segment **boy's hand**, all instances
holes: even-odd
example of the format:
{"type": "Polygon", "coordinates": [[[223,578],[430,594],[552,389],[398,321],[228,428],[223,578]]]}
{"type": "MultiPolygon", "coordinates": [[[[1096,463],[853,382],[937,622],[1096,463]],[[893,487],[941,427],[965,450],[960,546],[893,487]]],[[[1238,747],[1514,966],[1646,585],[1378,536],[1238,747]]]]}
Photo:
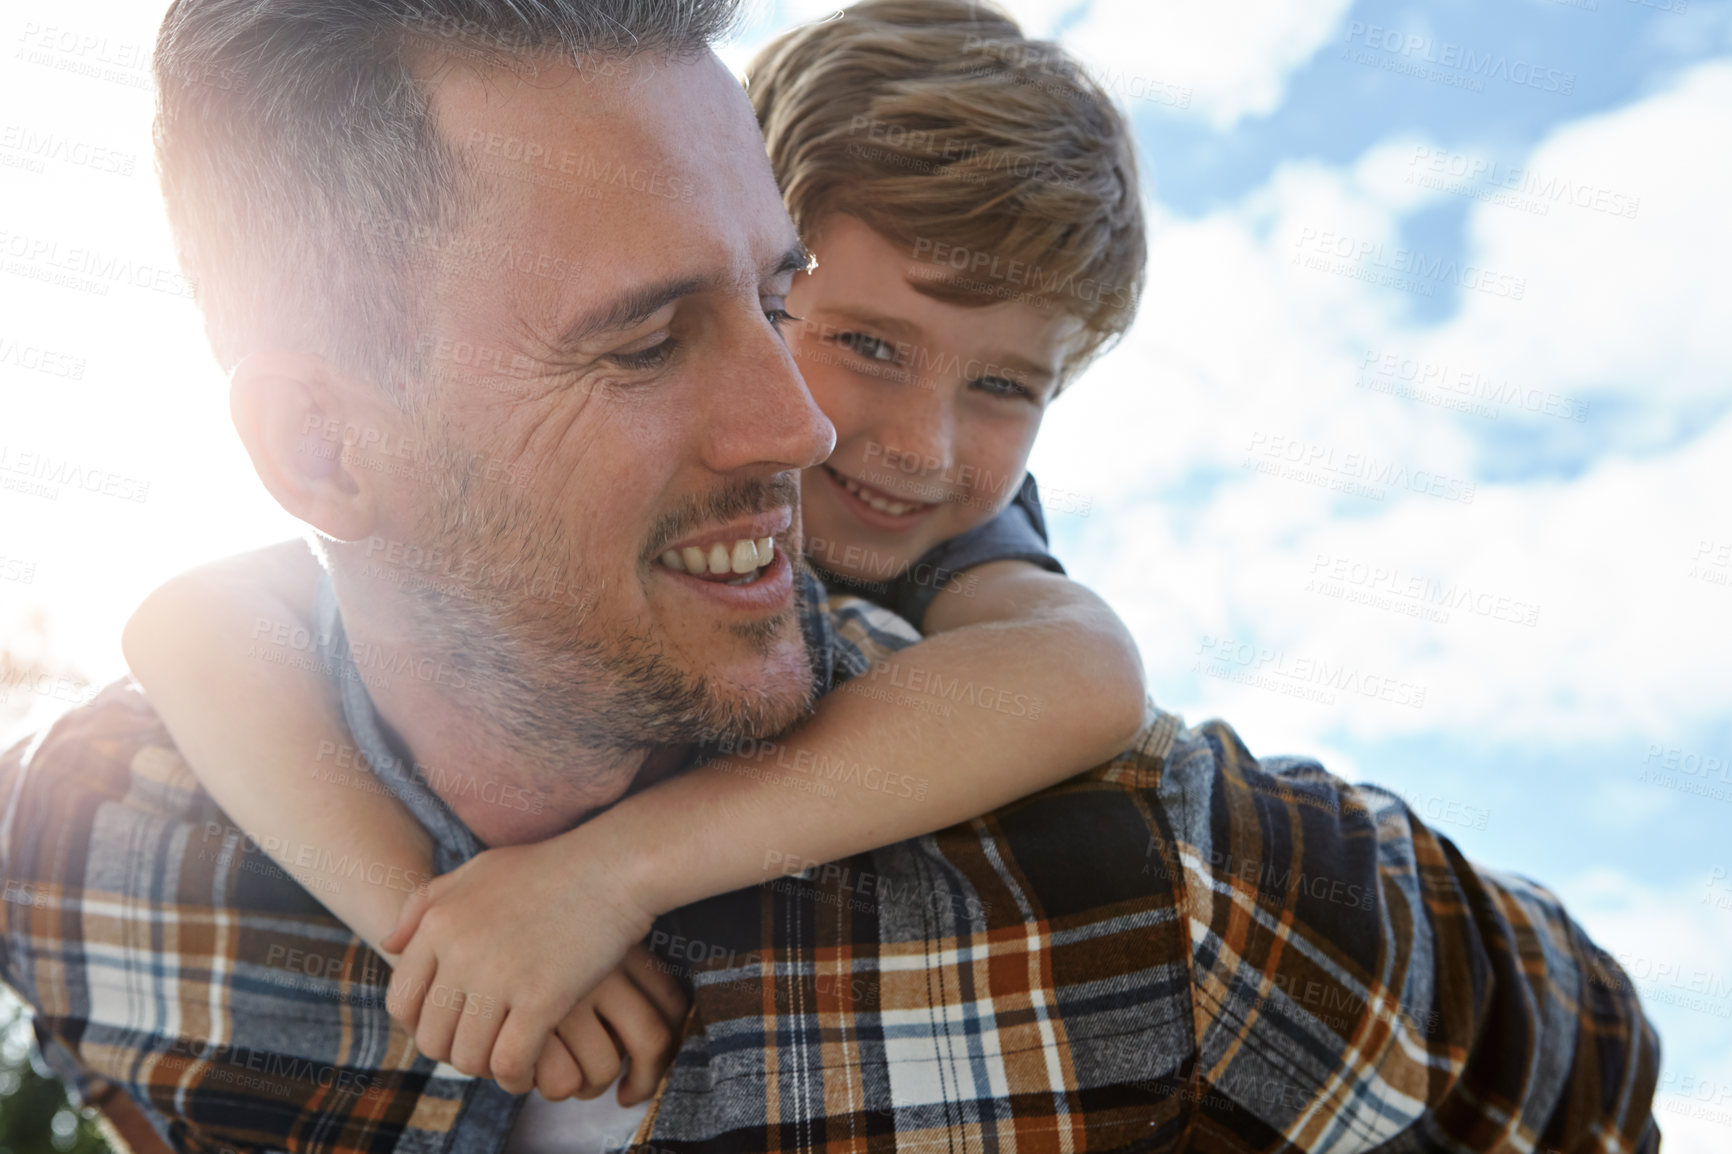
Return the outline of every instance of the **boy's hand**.
{"type": "MultiPolygon", "coordinates": [[[[634,1105],[651,1097],[676,1052],[688,1004],[684,991],[643,944],[634,945],[625,961],[577,1004],[548,1039],[535,1068],[534,1088],[550,1101],[567,1097],[596,1098],[619,1077],[623,1059],[630,1063],[616,1096],[622,1108],[634,1105]]],[[[512,1092],[523,1092],[528,1088],[499,1078],[501,1086],[512,1092]]]]}
{"type": "Polygon", "coordinates": [[[532,845],[489,849],[416,894],[408,901],[399,925],[382,944],[385,951],[401,954],[389,987],[387,1008],[415,1037],[421,1052],[473,1076],[491,1076],[520,1093],[532,1083],[546,1042],[583,995],[590,993],[648,932],[653,917],[636,904],[616,867],[583,838],[581,829],[532,845]]]}

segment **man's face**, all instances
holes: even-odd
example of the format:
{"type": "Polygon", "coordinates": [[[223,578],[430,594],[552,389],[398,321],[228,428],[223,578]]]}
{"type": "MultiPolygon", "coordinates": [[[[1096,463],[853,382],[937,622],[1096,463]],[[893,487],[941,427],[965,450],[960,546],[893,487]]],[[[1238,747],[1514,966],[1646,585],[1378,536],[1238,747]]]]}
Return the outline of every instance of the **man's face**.
{"type": "Polygon", "coordinates": [[[804,254],[782,205],[744,92],[715,56],[683,62],[647,57],[596,64],[582,73],[561,62],[524,76],[459,67],[431,74],[435,122],[481,184],[460,236],[437,251],[421,433],[448,463],[442,484],[400,488],[403,538],[500,577],[509,594],[486,600],[422,593],[420,625],[470,671],[500,740],[544,762],[590,749],[684,742],[714,730],[768,735],[792,723],[808,700],[811,666],[798,622],[792,567],[801,555],[797,473],[828,456],[834,433],[806,390],[774,320],[804,254]],[[702,556],[703,577],[685,562],[702,556]]]}

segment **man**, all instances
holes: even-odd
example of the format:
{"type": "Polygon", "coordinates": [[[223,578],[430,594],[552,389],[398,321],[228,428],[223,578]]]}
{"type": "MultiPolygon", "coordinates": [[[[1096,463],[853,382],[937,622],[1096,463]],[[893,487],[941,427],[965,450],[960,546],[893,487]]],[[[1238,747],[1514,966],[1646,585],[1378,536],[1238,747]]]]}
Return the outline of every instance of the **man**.
{"type": "MultiPolygon", "coordinates": [[[[733,13],[728,0],[177,0],[158,39],[159,151],[170,216],[220,360],[233,367],[236,423],[272,496],[322,534],[331,581],[318,655],[368,760],[462,767],[467,778],[534,792],[546,805],[516,809],[451,783],[392,780],[449,868],[483,846],[552,835],[647,779],[677,769],[695,742],[769,737],[908,635],[894,619],[862,605],[831,605],[808,572],[713,598],[642,576],[665,543],[712,528],[777,534],[783,555],[799,557],[796,474],[830,452],[830,434],[768,317],[805,257],[775,189],[745,97],[707,46],[733,13]],[[434,449],[438,482],[307,452],[331,428],[434,449]],[[457,606],[410,581],[379,580],[369,542],[383,542],[398,572],[437,555],[439,573],[507,573],[509,594],[457,606]],[[384,648],[435,669],[458,653],[489,676],[457,693],[435,676],[370,687],[350,653],[384,648]]],[[[677,1060],[638,1138],[656,1149],[834,1147],[1652,1150],[1657,1044],[1619,972],[1536,886],[1476,870],[1384,793],[1344,786],[1311,762],[1257,763],[1224,725],[1187,730],[1154,709],[1135,746],[1108,765],[968,825],[717,899],[670,914],[651,941],[693,966],[694,1009],[677,1060]]],[[[521,1100],[420,1057],[384,1012],[379,960],[280,871],[257,868],[135,690],[122,683],[0,761],[0,871],[47,900],[6,906],[3,975],[33,1006],[45,1055],[89,1096],[119,1104],[118,1087],[177,1149],[500,1151],[521,1100]]]]}

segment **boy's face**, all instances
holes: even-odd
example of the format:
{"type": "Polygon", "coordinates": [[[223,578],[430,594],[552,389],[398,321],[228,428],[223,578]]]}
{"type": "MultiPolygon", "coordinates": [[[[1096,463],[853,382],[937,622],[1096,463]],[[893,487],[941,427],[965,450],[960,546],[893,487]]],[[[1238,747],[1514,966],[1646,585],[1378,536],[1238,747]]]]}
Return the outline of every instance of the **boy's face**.
{"type": "Polygon", "coordinates": [[[915,289],[935,269],[852,217],[838,214],[822,222],[810,242],[819,267],[797,277],[787,299],[789,311],[801,319],[786,326],[790,348],[816,402],[836,427],[836,449],[823,465],[805,471],[802,482],[807,554],[821,569],[867,581],[894,580],[932,546],[984,523],[1008,504],[1022,483],[1026,461],[1064,359],[1083,326],[1076,316],[1021,300],[971,307],[937,300],[915,289]]]}

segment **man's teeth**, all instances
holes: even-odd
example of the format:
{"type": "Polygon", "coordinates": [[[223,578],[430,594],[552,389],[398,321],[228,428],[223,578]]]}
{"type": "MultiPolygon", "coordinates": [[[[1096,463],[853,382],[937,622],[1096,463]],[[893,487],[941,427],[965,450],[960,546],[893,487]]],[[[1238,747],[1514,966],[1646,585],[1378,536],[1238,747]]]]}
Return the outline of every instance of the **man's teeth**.
{"type": "Polygon", "coordinates": [[[921,504],[900,502],[882,497],[866,489],[850,478],[839,473],[835,474],[849,492],[874,509],[892,515],[901,515],[925,507],[921,504]]]}
{"type": "Polygon", "coordinates": [[[770,564],[774,558],[774,538],[768,536],[755,539],[738,539],[731,547],[719,542],[712,545],[707,553],[700,548],[688,546],[681,550],[668,550],[660,558],[661,564],[674,571],[695,574],[720,575],[724,574],[745,575],[770,564]]]}

